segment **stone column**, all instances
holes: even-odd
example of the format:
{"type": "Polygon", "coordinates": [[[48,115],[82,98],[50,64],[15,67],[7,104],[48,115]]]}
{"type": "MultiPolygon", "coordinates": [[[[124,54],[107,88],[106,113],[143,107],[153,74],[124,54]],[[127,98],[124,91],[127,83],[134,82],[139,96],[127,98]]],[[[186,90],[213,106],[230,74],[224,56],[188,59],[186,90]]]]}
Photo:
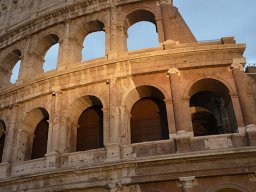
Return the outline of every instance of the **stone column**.
{"type": "Polygon", "coordinates": [[[15,133],[17,132],[16,125],[16,120],[19,113],[18,107],[16,106],[9,110],[11,111],[9,112],[10,116],[10,120],[8,123],[5,135],[5,140],[4,149],[3,153],[2,162],[10,162],[13,160],[12,156],[16,155],[13,153],[15,144],[15,133]]]}
{"type": "Polygon", "coordinates": [[[235,58],[234,60],[233,58],[233,63],[231,66],[238,94],[240,104],[244,122],[245,124],[245,131],[246,131],[249,143],[252,146],[256,146],[256,129],[255,122],[256,124],[255,110],[253,105],[255,104],[252,97],[251,93],[247,93],[248,83],[248,78],[244,72],[243,73],[243,68],[242,64],[246,62],[245,61],[244,58],[235,58]]]}
{"type": "Polygon", "coordinates": [[[119,21],[118,18],[121,17],[117,12],[117,8],[114,4],[110,10],[110,25],[105,27],[106,37],[106,52],[108,56],[108,58],[114,58],[118,57],[120,52],[124,52],[127,51],[127,30],[123,25],[123,21],[119,21]]]}
{"type": "Polygon", "coordinates": [[[195,192],[194,188],[195,182],[195,177],[193,176],[189,177],[179,177],[179,179],[182,185],[183,191],[184,192],[195,192]]]}
{"type": "Polygon", "coordinates": [[[238,96],[236,94],[235,96],[231,95],[231,101],[233,105],[235,115],[237,123],[238,129],[238,130],[240,133],[244,133],[245,131],[245,126],[242,113],[240,104],[238,96]]]}
{"type": "Polygon", "coordinates": [[[110,114],[109,108],[106,108],[102,110],[103,112],[103,138],[104,146],[108,145],[110,141],[110,130],[109,123],[110,119],[109,112],[110,114]]]}
{"type": "Polygon", "coordinates": [[[77,137],[77,130],[79,127],[79,125],[73,122],[72,121],[71,119],[67,118],[68,124],[68,136],[67,138],[69,142],[69,152],[74,152],[76,151],[77,137]]]}
{"type": "Polygon", "coordinates": [[[243,71],[243,67],[241,64],[245,62],[243,58],[236,58],[233,60],[233,64],[231,65],[233,76],[237,90],[238,95],[242,113],[245,126],[250,126],[251,128],[253,124],[256,129],[255,124],[256,120],[255,111],[254,109],[252,97],[248,95],[247,90],[247,82],[248,80],[246,75],[243,71]]]}
{"type": "Polygon", "coordinates": [[[111,54],[112,44],[112,34],[111,36],[112,32],[112,28],[110,26],[106,26],[104,27],[105,35],[105,51],[106,55],[107,55],[111,54]]]}
{"type": "Polygon", "coordinates": [[[160,5],[161,13],[162,17],[164,32],[165,40],[168,41],[166,40],[171,40],[171,32],[170,17],[170,13],[172,4],[170,0],[161,0],[159,1],[160,5]]]}
{"type": "Polygon", "coordinates": [[[168,123],[169,137],[170,139],[174,137],[172,136],[176,134],[175,121],[173,107],[173,103],[171,99],[166,99],[164,100],[166,105],[167,119],[168,123]]]}
{"type": "Polygon", "coordinates": [[[24,60],[26,67],[26,72],[24,74],[25,78],[23,79],[27,80],[31,77],[33,77],[38,74],[43,73],[43,68],[44,58],[38,53],[27,53],[26,57],[27,57],[25,61],[24,60]]]}
{"type": "Polygon", "coordinates": [[[78,42],[76,38],[74,37],[70,37],[71,20],[67,20],[65,23],[65,31],[63,39],[58,43],[60,43],[59,50],[58,59],[58,63],[57,70],[62,70],[68,68],[68,65],[81,62],[82,56],[82,54],[83,42],[78,42]]]}
{"type": "Polygon", "coordinates": [[[168,73],[170,81],[171,91],[173,103],[173,107],[175,122],[175,126],[177,134],[179,134],[186,133],[187,129],[186,126],[186,122],[184,122],[184,115],[182,107],[180,89],[179,85],[180,71],[176,68],[172,68],[168,70],[168,73]]]}
{"type": "Polygon", "coordinates": [[[62,153],[70,151],[69,132],[68,117],[67,119],[68,113],[65,108],[63,108],[65,100],[64,95],[60,90],[52,93],[51,114],[49,121],[49,126],[47,154],[49,153],[58,152],[62,153]]]}
{"type": "Polygon", "coordinates": [[[31,40],[31,37],[27,37],[29,38],[26,38],[25,43],[26,43],[23,51],[23,55],[22,55],[20,67],[19,74],[18,78],[17,83],[21,83],[27,79],[29,79],[30,75],[29,63],[29,59],[31,54],[29,52],[29,48],[31,40]]]}
{"type": "Polygon", "coordinates": [[[158,35],[159,41],[161,43],[163,43],[165,41],[165,37],[163,24],[162,17],[158,17],[160,18],[155,18],[156,22],[158,35]]]}
{"type": "Polygon", "coordinates": [[[32,148],[34,136],[33,138],[30,132],[29,134],[27,131],[20,129],[19,132],[19,136],[17,145],[16,160],[18,162],[26,160],[29,160],[31,157],[32,148]]]}
{"type": "Polygon", "coordinates": [[[110,81],[106,83],[109,87],[109,94],[108,92],[109,98],[109,105],[108,103],[109,109],[109,119],[108,117],[109,125],[109,142],[106,146],[107,158],[107,160],[111,161],[112,160],[116,160],[120,159],[121,152],[120,151],[120,147],[119,128],[118,124],[119,126],[120,111],[117,105],[116,90],[116,83],[114,79],[112,80],[108,80],[110,81]]]}

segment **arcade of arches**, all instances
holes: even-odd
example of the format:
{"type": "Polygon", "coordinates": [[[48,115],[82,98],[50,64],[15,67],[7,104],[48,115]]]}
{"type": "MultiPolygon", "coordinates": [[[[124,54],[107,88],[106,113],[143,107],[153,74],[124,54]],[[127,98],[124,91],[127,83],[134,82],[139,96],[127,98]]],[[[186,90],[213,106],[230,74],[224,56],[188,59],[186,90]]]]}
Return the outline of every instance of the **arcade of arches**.
{"type": "MultiPolygon", "coordinates": [[[[212,79],[204,79],[198,81],[192,85],[189,92],[190,98],[189,102],[194,136],[200,136],[224,134],[234,133],[238,131],[237,126],[236,119],[232,102],[229,91],[225,85],[219,81],[212,79]]],[[[169,133],[172,128],[168,123],[168,118],[167,111],[168,107],[165,102],[165,97],[160,90],[152,86],[140,86],[130,93],[126,102],[131,114],[130,119],[130,131],[131,143],[136,143],[163,140],[169,139],[169,133]]],[[[104,148],[104,122],[103,105],[99,98],[92,96],[84,96],[77,100],[73,106],[71,118],[74,123],[78,125],[75,131],[70,138],[72,143],[76,142],[75,146],[71,146],[72,151],[84,151],[92,149],[104,148]]],[[[42,158],[47,152],[48,134],[50,117],[47,111],[43,108],[38,108],[29,112],[23,121],[23,127],[19,145],[25,146],[26,156],[18,158],[23,160],[42,158]]],[[[4,122],[1,122],[1,129],[3,134],[1,138],[1,154],[3,154],[4,137],[5,127],[4,122]]]]}
{"type": "MultiPolygon", "coordinates": [[[[20,71],[14,73],[19,73],[19,77],[14,81],[21,80],[25,79],[27,75],[31,75],[31,76],[52,70],[57,68],[61,68],[65,58],[63,58],[63,53],[65,46],[62,41],[61,33],[51,33],[43,37],[37,42],[37,46],[33,48],[29,54],[25,55],[24,50],[20,49],[15,50],[10,53],[4,60],[0,62],[7,66],[0,66],[9,72],[6,74],[2,74],[2,78],[0,84],[6,85],[10,83],[12,73],[11,72],[17,62],[21,59],[21,66],[20,71]],[[48,63],[51,61],[45,61],[46,53],[54,57],[58,57],[54,59],[56,63],[48,63]],[[29,69],[29,71],[24,71],[25,68],[27,68],[28,63],[33,63],[33,69],[29,69]],[[52,47],[58,43],[58,49],[50,52],[48,52],[52,47]],[[26,75],[22,73],[26,73],[26,75]]],[[[74,46],[71,51],[71,55],[68,59],[73,58],[73,62],[82,62],[99,57],[104,57],[109,49],[108,45],[105,44],[107,35],[105,31],[105,27],[104,23],[98,20],[94,20],[84,24],[79,24],[82,25],[78,29],[74,34],[73,40],[74,46]],[[99,42],[97,38],[92,41],[90,37],[97,34],[99,32],[103,32],[105,37],[103,41],[105,42],[99,42]],[[85,44],[89,37],[94,45],[86,45],[84,50],[83,41],[85,44]],[[103,50],[100,52],[96,48],[103,50]],[[95,49],[90,48],[95,47],[95,49]]],[[[136,30],[137,26],[136,24],[145,21],[153,24],[156,28],[157,33],[157,24],[155,19],[155,15],[151,12],[147,10],[141,10],[137,10],[131,13],[126,17],[124,27],[124,31],[125,45],[122,49],[126,51],[128,50],[127,43],[128,37],[126,34],[131,26],[136,30]]],[[[156,40],[151,40],[147,39],[148,48],[155,46],[156,42],[159,43],[158,39],[156,40]]],[[[132,43],[134,44],[136,40],[131,40],[130,44],[132,43]]],[[[153,30],[152,34],[154,33],[154,29],[149,28],[147,29],[153,30]]],[[[135,39],[137,38],[131,37],[129,39],[135,39]]],[[[139,44],[137,48],[141,49],[139,44]]],[[[135,50],[137,46],[136,44],[135,50]]]]}

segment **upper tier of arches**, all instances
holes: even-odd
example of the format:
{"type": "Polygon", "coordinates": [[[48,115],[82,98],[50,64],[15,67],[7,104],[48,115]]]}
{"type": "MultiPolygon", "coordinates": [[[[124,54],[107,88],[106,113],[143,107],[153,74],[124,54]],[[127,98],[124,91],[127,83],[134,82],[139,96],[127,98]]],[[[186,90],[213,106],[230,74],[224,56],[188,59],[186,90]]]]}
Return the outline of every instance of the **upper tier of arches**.
{"type": "MultiPolygon", "coordinates": [[[[59,44],[58,53],[58,59],[52,65],[57,67],[50,68],[65,69],[74,64],[84,61],[82,53],[84,40],[93,33],[98,32],[104,32],[105,36],[101,43],[105,50],[101,55],[102,57],[111,58],[118,56],[118,53],[126,52],[129,48],[127,46],[128,30],[131,26],[134,27],[136,23],[145,22],[149,22],[156,28],[152,30],[156,36],[154,46],[157,46],[165,41],[169,40],[170,35],[166,34],[170,30],[166,30],[167,26],[175,24],[175,27],[181,29],[179,33],[172,31],[172,40],[176,40],[182,42],[195,42],[194,37],[187,27],[175,8],[170,4],[160,6],[156,6],[155,1],[149,1],[146,6],[142,2],[138,2],[132,5],[126,4],[109,11],[103,10],[89,15],[85,15],[77,18],[71,18],[60,23],[58,22],[52,25],[39,30],[27,37],[23,39],[16,39],[16,41],[12,43],[12,46],[6,45],[0,52],[0,72],[1,76],[0,83],[0,87],[10,84],[11,75],[14,67],[17,62],[20,61],[20,68],[18,76],[18,81],[22,82],[48,70],[44,70],[45,55],[50,48],[55,44],[59,44]],[[166,17],[166,10],[168,10],[169,18],[166,17]],[[174,13],[177,17],[169,17],[174,13]],[[180,32],[184,31],[185,36],[180,32]]],[[[90,48],[91,49],[95,48],[93,44],[90,48]]]]}

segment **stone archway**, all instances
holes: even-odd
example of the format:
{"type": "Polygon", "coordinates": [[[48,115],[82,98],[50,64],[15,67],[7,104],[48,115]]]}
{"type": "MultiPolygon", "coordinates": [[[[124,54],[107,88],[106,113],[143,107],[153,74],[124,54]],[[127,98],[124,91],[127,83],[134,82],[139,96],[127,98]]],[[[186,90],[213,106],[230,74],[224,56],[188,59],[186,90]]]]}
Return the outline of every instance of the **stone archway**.
{"type": "Polygon", "coordinates": [[[164,101],[165,98],[162,92],[158,89],[152,86],[145,85],[136,88],[130,93],[126,99],[125,104],[127,108],[131,115],[130,114],[129,126],[128,127],[130,135],[130,143],[136,143],[146,141],[151,141],[167,139],[169,138],[169,133],[168,128],[166,107],[164,101]]]}
{"type": "Polygon", "coordinates": [[[19,49],[15,49],[5,56],[5,58],[1,61],[0,72],[0,87],[6,85],[10,84],[11,74],[12,76],[12,71],[15,66],[16,63],[21,60],[22,54],[20,50],[19,49]]]}
{"type": "Polygon", "coordinates": [[[48,34],[39,40],[30,57],[31,63],[35,64],[34,65],[33,71],[31,71],[31,73],[32,75],[39,74],[44,72],[43,67],[43,65],[45,61],[44,59],[47,52],[52,46],[60,42],[60,39],[58,35],[53,33],[49,33],[51,34],[48,34]]]}
{"type": "Polygon", "coordinates": [[[47,153],[48,131],[49,127],[48,121],[49,119],[49,115],[46,109],[40,107],[34,109],[27,113],[21,124],[21,128],[19,131],[18,145],[17,152],[17,160],[20,161],[28,160],[32,159],[41,158],[47,153]]]}
{"type": "MultiPolygon", "coordinates": [[[[150,28],[150,31],[146,31],[148,32],[144,34],[146,34],[150,33],[152,37],[152,39],[157,39],[153,41],[155,42],[154,43],[152,42],[153,45],[156,46],[158,45],[154,45],[156,44],[157,40],[159,44],[159,40],[158,33],[157,24],[154,13],[151,12],[151,11],[144,9],[138,9],[140,10],[135,10],[131,12],[126,16],[124,26],[124,33],[126,37],[126,41],[125,44],[127,48],[125,49],[130,50],[141,49],[145,47],[142,47],[138,46],[137,48],[133,49],[129,49],[128,45],[132,45],[132,39],[138,39],[138,34],[140,30],[141,32],[141,28],[137,28],[140,29],[136,31],[137,33],[133,35],[129,34],[129,36],[128,37],[128,32],[130,28],[135,27],[135,28],[142,22],[148,22],[148,24],[153,24],[153,27],[150,28]],[[154,27],[155,25],[155,29],[154,31],[154,27]]],[[[143,27],[147,26],[151,26],[144,23],[143,27]]],[[[150,39],[147,39],[147,41],[150,41],[150,39]]],[[[150,27],[146,28],[149,29],[149,28],[150,27]]]]}
{"type": "Polygon", "coordinates": [[[95,96],[89,95],[80,98],[76,100],[72,106],[71,111],[71,124],[70,135],[71,151],[82,151],[92,149],[100,148],[104,146],[103,141],[103,113],[102,111],[103,105],[100,99],[95,96]]]}
{"type": "Polygon", "coordinates": [[[189,92],[190,99],[189,101],[194,134],[196,136],[200,136],[217,134],[230,133],[237,132],[237,124],[231,97],[228,88],[221,82],[214,79],[202,79],[193,84],[189,92]]]}

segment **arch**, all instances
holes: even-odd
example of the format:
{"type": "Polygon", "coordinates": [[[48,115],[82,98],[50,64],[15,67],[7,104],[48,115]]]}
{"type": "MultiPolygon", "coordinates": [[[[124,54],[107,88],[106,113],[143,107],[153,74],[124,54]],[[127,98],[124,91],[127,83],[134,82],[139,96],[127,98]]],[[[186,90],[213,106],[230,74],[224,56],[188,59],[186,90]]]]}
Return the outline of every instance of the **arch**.
{"type": "Polygon", "coordinates": [[[105,37],[106,35],[104,31],[96,31],[98,32],[93,32],[89,34],[84,38],[83,45],[82,53],[82,58],[81,62],[88,61],[86,60],[91,60],[97,58],[104,57],[106,53],[105,52],[106,47],[105,44],[105,37]]]}
{"type": "Polygon", "coordinates": [[[206,77],[200,77],[189,82],[188,86],[186,86],[186,88],[184,90],[183,94],[183,98],[186,98],[191,96],[191,92],[190,92],[193,85],[200,81],[200,80],[204,80],[207,79],[211,80],[211,79],[219,82],[223,84],[228,90],[230,95],[235,95],[235,92],[233,88],[224,80],[215,76],[208,76],[206,77]]]}
{"type": "MultiPolygon", "coordinates": [[[[76,40],[77,46],[73,47],[77,50],[74,51],[77,52],[81,53],[79,61],[85,61],[85,57],[82,56],[83,46],[83,44],[89,34],[91,35],[96,32],[100,32],[101,31],[105,33],[105,25],[101,20],[97,19],[98,20],[87,21],[83,23],[78,23],[80,24],[78,29],[76,30],[72,36],[76,40]]],[[[104,41],[104,50],[105,48],[105,39],[104,41]]],[[[105,56],[105,51],[104,54],[105,56]]]]}
{"type": "Polygon", "coordinates": [[[45,114],[43,119],[40,121],[36,127],[34,134],[33,144],[32,149],[31,155],[31,159],[35,159],[45,157],[43,156],[47,153],[47,149],[48,135],[49,125],[48,121],[49,119],[49,115],[47,114],[45,114]]]}
{"type": "Polygon", "coordinates": [[[71,110],[71,117],[70,117],[72,125],[71,126],[71,138],[70,136],[71,150],[74,151],[82,151],[86,150],[99,148],[103,147],[103,113],[102,111],[103,105],[101,101],[97,96],[87,95],[76,100],[73,104],[71,110]]]}
{"type": "Polygon", "coordinates": [[[236,119],[232,102],[229,90],[222,82],[213,79],[205,78],[207,79],[202,79],[193,84],[190,89],[188,94],[190,98],[189,102],[190,106],[192,122],[193,126],[194,134],[196,136],[210,135],[214,134],[231,133],[236,132],[238,127],[237,126],[236,119]]]}
{"type": "Polygon", "coordinates": [[[20,154],[19,159],[20,160],[26,160],[40,158],[44,157],[47,151],[48,130],[49,128],[48,119],[49,121],[49,115],[46,109],[44,108],[39,107],[34,109],[27,113],[21,124],[20,138],[19,142],[19,146],[20,150],[24,152],[24,154],[20,154]]]}
{"type": "Polygon", "coordinates": [[[83,111],[83,112],[80,116],[78,123],[79,126],[77,130],[77,136],[76,151],[84,151],[92,149],[102,148],[104,146],[103,143],[103,118],[102,105],[95,105],[90,107],[83,111]]]}
{"type": "Polygon", "coordinates": [[[134,10],[127,15],[125,19],[124,27],[127,34],[129,33],[129,35],[127,39],[128,50],[140,49],[145,48],[154,47],[158,46],[159,40],[159,38],[157,32],[157,25],[154,13],[146,9],[136,9],[138,10],[134,10]],[[142,30],[146,28],[149,31],[145,31],[144,35],[140,38],[142,41],[145,36],[145,42],[150,42],[147,46],[143,46],[137,43],[137,41],[133,41],[133,39],[138,39],[139,35],[143,35],[139,33],[141,31],[140,26],[143,25],[143,29],[141,26],[142,30]],[[155,27],[156,34],[154,33],[154,29],[146,22],[152,23],[155,27]],[[130,33],[132,29],[136,30],[137,27],[137,29],[136,33],[132,34],[130,34],[130,33]],[[150,38],[146,39],[146,34],[150,35],[150,38]],[[156,44],[155,40],[156,41],[158,42],[156,44]],[[131,45],[136,44],[133,46],[131,45]]]}
{"type": "Polygon", "coordinates": [[[206,79],[201,79],[196,82],[191,86],[188,94],[190,97],[196,93],[203,90],[204,91],[209,91],[217,93],[224,98],[231,93],[228,92],[230,92],[226,85],[221,82],[218,80],[210,78],[204,78],[206,79]]]}
{"type": "Polygon", "coordinates": [[[79,42],[83,43],[82,40],[90,33],[96,32],[99,31],[104,31],[105,24],[104,23],[104,22],[98,19],[97,20],[85,21],[87,22],[80,23],[80,25],[78,29],[74,32],[73,37],[74,38],[79,42]]]}
{"type": "Polygon", "coordinates": [[[146,21],[140,21],[142,22],[138,22],[133,25],[129,27],[127,33],[128,33],[127,44],[128,51],[131,51],[141,49],[157,47],[159,46],[159,38],[154,24],[150,22],[146,21]]]}
{"type": "Polygon", "coordinates": [[[43,71],[43,66],[45,62],[45,59],[44,61],[47,52],[52,46],[60,42],[60,40],[59,36],[55,33],[52,32],[47,34],[42,38],[39,40],[37,44],[33,53],[34,53],[33,62],[36,63],[34,71],[38,74],[38,73],[42,73],[44,70],[43,71]]]}
{"type": "Polygon", "coordinates": [[[13,50],[7,54],[1,62],[0,71],[0,75],[1,79],[0,80],[1,84],[10,84],[11,74],[12,76],[12,71],[16,64],[20,61],[22,57],[22,53],[21,53],[20,49],[15,49],[13,50]]]}
{"type": "Polygon", "coordinates": [[[132,106],[139,100],[142,98],[147,97],[154,97],[159,99],[162,100],[166,98],[166,94],[164,94],[163,89],[160,88],[155,86],[149,85],[141,85],[129,92],[125,99],[123,103],[124,103],[129,111],[131,111],[132,106]]]}
{"type": "Polygon", "coordinates": [[[222,184],[214,186],[206,192],[248,192],[250,191],[245,188],[241,186],[236,184],[226,183],[224,184],[222,184]]]}
{"type": "Polygon", "coordinates": [[[125,101],[125,104],[128,110],[131,114],[130,120],[130,124],[131,142],[134,143],[146,141],[160,140],[169,138],[167,119],[166,111],[166,107],[164,101],[165,97],[163,93],[158,89],[152,86],[144,85],[145,86],[140,86],[133,90],[127,97],[125,101]],[[150,127],[148,122],[150,122],[149,117],[153,119],[154,126],[150,127]],[[147,113],[145,113],[141,110],[145,109],[146,107],[147,113]],[[145,137],[141,136],[146,134],[149,135],[145,137]]]}
{"type": "Polygon", "coordinates": [[[3,156],[4,147],[5,143],[6,133],[6,126],[4,121],[0,119],[0,162],[2,162],[3,156]]]}
{"type": "Polygon", "coordinates": [[[147,21],[152,23],[156,26],[157,26],[156,23],[156,14],[152,11],[148,9],[144,8],[145,9],[137,9],[130,12],[126,15],[125,20],[125,25],[123,25],[127,27],[127,29],[134,24],[141,21],[147,21]]]}
{"type": "Polygon", "coordinates": [[[103,106],[102,102],[98,97],[91,95],[86,95],[88,96],[84,96],[77,99],[75,101],[72,105],[71,112],[70,120],[71,119],[73,123],[77,124],[80,116],[84,110],[85,110],[90,107],[95,106],[103,106]]]}
{"type": "Polygon", "coordinates": [[[36,53],[40,54],[39,55],[39,56],[44,57],[46,53],[47,50],[53,45],[59,42],[60,40],[59,36],[57,34],[53,33],[49,33],[39,40],[35,49],[36,53]]]}
{"type": "Polygon", "coordinates": [[[131,132],[131,143],[136,143],[148,141],[152,141],[168,139],[169,137],[167,119],[165,104],[164,104],[163,100],[158,99],[153,97],[144,97],[134,104],[131,110],[130,126],[131,132]]]}

